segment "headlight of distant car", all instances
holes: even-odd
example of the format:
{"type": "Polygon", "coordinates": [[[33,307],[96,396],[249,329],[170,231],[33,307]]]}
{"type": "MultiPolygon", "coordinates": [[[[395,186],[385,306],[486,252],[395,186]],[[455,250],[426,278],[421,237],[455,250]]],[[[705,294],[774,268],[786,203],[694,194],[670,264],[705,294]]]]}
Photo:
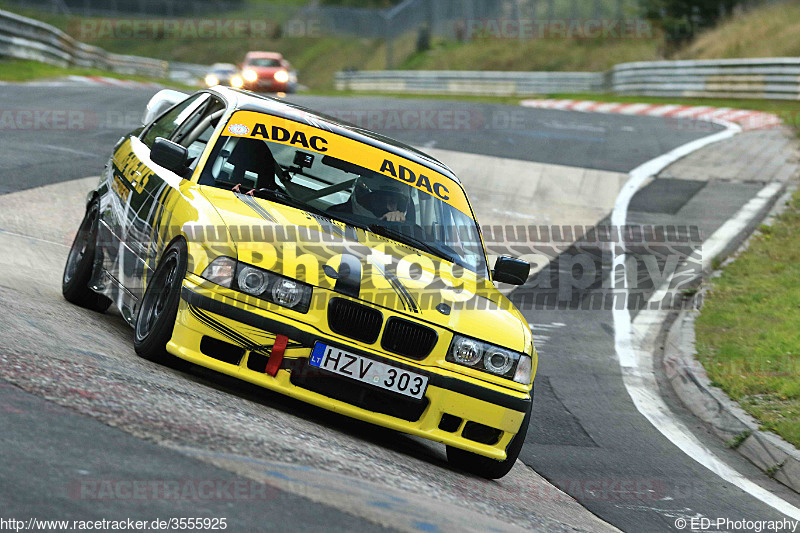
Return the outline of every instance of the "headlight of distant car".
{"type": "Polygon", "coordinates": [[[219,80],[217,76],[213,74],[208,74],[205,78],[205,82],[207,86],[211,87],[219,84],[219,80]]]}
{"type": "Polygon", "coordinates": [[[242,76],[245,81],[250,82],[255,82],[258,78],[257,72],[251,69],[246,69],[242,72],[242,76]]]}
{"type": "Polygon", "coordinates": [[[276,81],[280,83],[286,83],[289,79],[289,75],[287,71],[283,70],[280,70],[275,72],[274,77],[275,81],[276,81]]]}
{"type": "Polygon", "coordinates": [[[237,261],[228,257],[219,257],[207,266],[203,273],[202,277],[216,284],[248,294],[303,313],[308,311],[313,290],[311,286],[305,283],[237,261]]]}
{"type": "Polygon", "coordinates": [[[530,383],[532,365],[532,361],[530,356],[460,335],[454,335],[446,357],[447,361],[511,379],[519,383],[526,384],[530,383]]]}
{"type": "Polygon", "coordinates": [[[244,81],[241,76],[237,75],[235,75],[231,78],[230,82],[232,87],[236,88],[240,88],[244,85],[244,81]]]}

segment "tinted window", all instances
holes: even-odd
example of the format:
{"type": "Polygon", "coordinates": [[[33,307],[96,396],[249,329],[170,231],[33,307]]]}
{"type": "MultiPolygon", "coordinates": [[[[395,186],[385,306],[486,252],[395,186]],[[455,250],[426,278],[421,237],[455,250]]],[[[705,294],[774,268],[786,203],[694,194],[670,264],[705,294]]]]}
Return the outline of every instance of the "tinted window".
{"type": "Polygon", "coordinates": [[[262,67],[277,67],[281,66],[281,62],[277,59],[259,58],[253,58],[248,63],[249,66],[262,67]]]}
{"type": "Polygon", "coordinates": [[[204,93],[190,97],[178,104],[152,124],[142,138],[143,143],[152,148],[154,140],[158,137],[169,139],[172,134],[197,108],[204,101],[208,98],[208,94],[204,93]]]}

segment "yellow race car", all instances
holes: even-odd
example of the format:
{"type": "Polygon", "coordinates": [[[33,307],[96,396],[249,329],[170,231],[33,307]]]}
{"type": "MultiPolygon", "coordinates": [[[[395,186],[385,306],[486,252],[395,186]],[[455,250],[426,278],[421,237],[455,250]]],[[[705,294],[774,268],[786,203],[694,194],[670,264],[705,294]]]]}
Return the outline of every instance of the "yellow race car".
{"type": "Polygon", "coordinates": [[[500,478],[510,470],[520,452],[530,419],[537,356],[526,320],[492,282],[523,284],[530,272],[527,262],[500,256],[490,272],[481,232],[460,182],[445,165],[411,147],[297,106],[235,89],[216,87],[188,95],[164,89],[148,103],[142,126],[119,140],[96,189],[88,195],[86,213],[70,251],[63,277],[63,294],[70,302],[102,312],[113,302],[134,329],[135,352],[146,359],[163,362],[175,356],[335,412],[446,444],[449,460],[459,468],[487,478],[500,478]]]}

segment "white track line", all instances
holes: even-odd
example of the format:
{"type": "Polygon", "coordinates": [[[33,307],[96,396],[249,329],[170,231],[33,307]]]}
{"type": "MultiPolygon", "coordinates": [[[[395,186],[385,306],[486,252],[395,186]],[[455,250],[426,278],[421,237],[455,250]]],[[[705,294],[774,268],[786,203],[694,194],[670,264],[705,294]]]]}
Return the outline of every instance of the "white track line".
{"type": "MultiPolygon", "coordinates": [[[[665,311],[651,311],[650,303],[663,300],[669,281],[652,295],[645,309],[638,314],[634,325],[627,309],[613,309],[615,348],[621,368],[625,387],[639,412],[668,439],[690,457],[723,479],[791,518],[800,520],[800,510],[796,507],[751,481],[722,461],[710,450],[706,448],[672,412],[661,397],[656,379],[652,357],[652,348],[666,313],[665,311]]],[[[628,206],[633,196],[645,181],[676,160],[707,145],[729,138],[742,130],[732,123],[723,123],[727,129],[713,135],[685,144],[634,169],[616,200],[611,219],[612,226],[621,227],[626,224],[628,206]]],[[[737,214],[714,233],[704,244],[709,251],[720,252],[731,238],[747,225],[780,189],[778,184],[770,184],[744,206],[737,214]]],[[[627,278],[625,270],[625,253],[617,256],[612,246],[611,287],[622,281],[627,302],[627,278]],[[622,267],[622,280],[614,279],[618,266],[622,267]]]]}

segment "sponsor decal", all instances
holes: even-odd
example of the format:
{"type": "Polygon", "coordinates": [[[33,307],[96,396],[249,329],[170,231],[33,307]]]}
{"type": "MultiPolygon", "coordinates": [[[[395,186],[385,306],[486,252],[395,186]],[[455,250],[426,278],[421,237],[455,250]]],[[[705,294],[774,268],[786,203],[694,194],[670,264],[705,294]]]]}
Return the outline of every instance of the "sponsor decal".
{"type": "Polygon", "coordinates": [[[332,156],[345,161],[351,161],[360,166],[407,184],[446,203],[472,217],[471,210],[463,190],[457,182],[431,168],[365,143],[336,134],[328,130],[322,125],[316,127],[289,119],[251,111],[240,111],[235,113],[223,135],[256,138],[292,146],[301,149],[332,156]]]}
{"type": "Polygon", "coordinates": [[[228,127],[228,131],[232,134],[236,136],[240,136],[247,135],[250,131],[246,125],[242,124],[230,124],[228,127]]]}

